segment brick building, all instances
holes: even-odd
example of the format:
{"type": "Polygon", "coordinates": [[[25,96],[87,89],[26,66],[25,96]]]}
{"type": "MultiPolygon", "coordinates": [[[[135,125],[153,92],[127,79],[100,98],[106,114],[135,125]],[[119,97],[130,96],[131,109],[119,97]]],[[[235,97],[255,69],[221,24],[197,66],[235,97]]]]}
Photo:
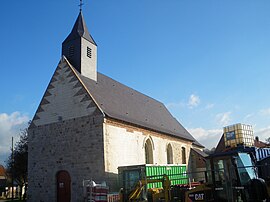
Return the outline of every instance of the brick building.
{"type": "Polygon", "coordinates": [[[82,180],[87,179],[92,179],[97,182],[106,181],[112,191],[118,191],[117,180],[117,170],[118,166],[142,164],[189,164],[191,148],[204,148],[191,135],[170,113],[162,103],[122,84],[102,74],[97,71],[97,46],[87,28],[81,11],[71,32],[62,44],[62,57],[51,79],[29,128],[29,177],[28,202],[42,201],[47,202],[64,201],[83,202],[83,193],[82,180]]]}

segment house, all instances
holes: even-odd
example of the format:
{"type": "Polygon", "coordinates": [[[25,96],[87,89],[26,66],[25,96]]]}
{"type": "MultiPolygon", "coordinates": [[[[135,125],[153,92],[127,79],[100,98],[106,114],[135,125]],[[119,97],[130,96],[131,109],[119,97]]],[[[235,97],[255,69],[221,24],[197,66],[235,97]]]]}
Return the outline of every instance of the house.
{"type": "Polygon", "coordinates": [[[4,166],[0,165],[0,198],[3,197],[4,197],[5,193],[5,191],[7,180],[6,172],[4,166]]]}
{"type": "Polygon", "coordinates": [[[254,140],[254,146],[257,148],[270,148],[270,144],[262,141],[258,139],[260,138],[257,136],[256,136],[254,140]]]}
{"type": "Polygon", "coordinates": [[[206,159],[209,155],[207,154],[203,151],[197,148],[192,148],[190,153],[191,157],[191,161],[190,163],[191,171],[195,173],[192,175],[193,181],[199,182],[200,181],[205,181],[206,163],[206,159]]]}
{"type": "Polygon", "coordinates": [[[28,174],[28,202],[42,201],[46,202],[63,201],[67,202],[71,201],[76,202],[83,201],[83,180],[93,180],[99,183],[105,180],[111,191],[118,191],[117,168],[121,166],[144,164],[185,164],[189,166],[191,148],[195,148],[199,150],[203,148],[196,140],[170,113],[162,103],[152,98],[122,84],[97,71],[97,45],[87,29],[82,12],[80,12],[71,32],[62,44],[62,57],[51,79],[29,128],[28,138],[29,142],[28,174]]]}

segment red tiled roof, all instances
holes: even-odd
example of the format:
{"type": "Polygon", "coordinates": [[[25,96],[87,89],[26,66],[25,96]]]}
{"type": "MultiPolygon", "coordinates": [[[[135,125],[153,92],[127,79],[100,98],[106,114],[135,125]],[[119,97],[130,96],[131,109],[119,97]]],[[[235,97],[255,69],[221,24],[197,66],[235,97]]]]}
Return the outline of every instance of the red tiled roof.
{"type": "Polygon", "coordinates": [[[254,142],[254,146],[260,148],[262,148],[269,147],[270,145],[266,143],[255,139],[254,142]]]}
{"type": "Polygon", "coordinates": [[[0,167],[0,176],[5,176],[6,174],[5,173],[5,169],[1,164],[0,167]]]}

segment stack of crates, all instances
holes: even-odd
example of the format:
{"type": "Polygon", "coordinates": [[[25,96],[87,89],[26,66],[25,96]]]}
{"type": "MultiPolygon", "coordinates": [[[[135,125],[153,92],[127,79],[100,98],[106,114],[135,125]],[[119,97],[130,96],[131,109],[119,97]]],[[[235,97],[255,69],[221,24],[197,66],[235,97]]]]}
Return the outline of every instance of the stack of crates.
{"type": "Polygon", "coordinates": [[[240,146],[253,147],[254,145],[254,139],[253,130],[251,125],[247,125],[239,123],[233,125],[227,126],[223,128],[225,145],[226,148],[232,148],[240,146]]]}
{"type": "Polygon", "coordinates": [[[105,182],[101,184],[96,184],[94,181],[90,180],[85,180],[83,181],[84,191],[84,197],[86,202],[107,202],[107,199],[109,187],[108,186],[107,187],[105,182]]]}

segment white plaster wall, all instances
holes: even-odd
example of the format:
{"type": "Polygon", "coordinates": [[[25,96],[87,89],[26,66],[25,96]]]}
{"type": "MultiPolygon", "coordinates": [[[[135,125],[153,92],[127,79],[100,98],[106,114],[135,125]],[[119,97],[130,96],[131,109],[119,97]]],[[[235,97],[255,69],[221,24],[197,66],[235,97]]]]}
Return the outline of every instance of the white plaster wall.
{"type": "Polygon", "coordinates": [[[156,133],[150,131],[146,132],[139,129],[132,132],[130,130],[126,130],[123,126],[117,126],[114,124],[104,122],[104,139],[105,171],[112,173],[118,173],[117,167],[122,166],[145,164],[145,155],[144,144],[147,138],[151,138],[153,142],[153,156],[154,164],[167,164],[167,157],[166,148],[169,143],[172,145],[174,164],[182,164],[181,148],[184,147],[186,148],[186,159],[188,164],[190,154],[191,142],[186,141],[181,139],[168,136],[156,133]]]}
{"type": "Polygon", "coordinates": [[[93,80],[97,81],[97,48],[95,45],[88,41],[83,38],[81,38],[81,74],[93,80]],[[88,46],[91,50],[91,58],[87,57],[87,48],[88,46]]]}
{"type": "Polygon", "coordinates": [[[126,129],[108,125],[104,124],[104,129],[105,163],[105,171],[114,173],[118,173],[117,169],[119,165],[120,166],[129,165],[142,164],[145,162],[144,157],[144,151],[142,143],[143,139],[142,138],[142,134],[138,132],[131,133],[126,131],[126,129]]]}

